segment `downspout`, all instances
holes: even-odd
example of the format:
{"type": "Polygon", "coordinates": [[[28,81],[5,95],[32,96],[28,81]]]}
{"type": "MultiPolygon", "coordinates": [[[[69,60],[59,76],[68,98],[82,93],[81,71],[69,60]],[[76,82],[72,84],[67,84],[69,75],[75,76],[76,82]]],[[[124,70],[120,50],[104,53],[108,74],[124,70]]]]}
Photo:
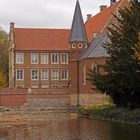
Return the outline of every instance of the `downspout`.
{"type": "Polygon", "coordinates": [[[80,89],[79,84],[79,60],[77,60],[77,107],[81,106],[80,105],[79,96],[80,98],[79,93],[80,95],[79,91],[80,91],[79,87],[80,89]]]}
{"type": "Polygon", "coordinates": [[[16,70],[15,66],[16,54],[15,48],[13,51],[14,55],[14,89],[16,86],[16,71],[15,68],[16,70]]]}

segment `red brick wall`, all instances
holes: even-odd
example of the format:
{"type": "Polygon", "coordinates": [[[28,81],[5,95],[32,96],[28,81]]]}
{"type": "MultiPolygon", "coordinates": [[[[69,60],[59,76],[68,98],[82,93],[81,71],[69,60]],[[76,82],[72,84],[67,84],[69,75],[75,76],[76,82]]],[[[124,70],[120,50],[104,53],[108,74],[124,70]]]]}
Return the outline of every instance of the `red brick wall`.
{"type": "Polygon", "coordinates": [[[61,95],[62,93],[62,95],[66,94],[70,94],[71,93],[71,89],[69,88],[51,88],[45,89],[47,88],[40,88],[42,89],[38,88],[33,88],[35,89],[31,89],[31,93],[45,94],[56,94],[61,95]]]}
{"type": "Polygon", "coordinates": [[[75,42],[74,42],[70,45],[75,44],[75,48],[71,48],[70,57],[70,65],[69,63],[70,70],[71,88],[72,92],[70,93],[75,94],[79,93],[78,92],[79,76],[78,78],[79,74],[78,75],[79,71],[79,63],[78,59],[80,54],[84,51],[85,51],[86,48],[85,47],[86,42],[75,42]],[[78,45],[79,43],[82,44],[83,44],[83,48],[79,48],[78,45]]]}
{"type": "MultiPolygon", "coordinates": [[[[93,58],[89,59],[84,59],[80,61],[79,68],[79,87],[80,93],[96,93],[96,89],[95,91],[96,87],[94,86],[93,86],[89,80],[86,80],[86,85],[83,84],[83,67],[85,64],[86,70],[86,78],[88,78],[89,69],[91,69],[94,64],[98,64],[96,65],[100,64],[104,64],[105,62],[105,58],[93,58]]],[[[104,73],[103,69],[100,69],[100,72],[103,73],[104,73]]]]}
{"type": "Polygon", "coordinates": [[[46,89],[42,89],[36,88],[38,89],[33,89],[29,90],[25,88],[2,88],[4,89],[0,89],[0,106],[11,107],[20,107],[24,105],[24,103],[26,103],[28,99],[61,99],[59,100],[63,99],[67,99],[69,101],[70,96],[69,98],[71,92],[70,89],[64,88],[60,88],[46,89]]]}
{"type": "Polygon", "coordinates": [[[20,107],[25,104],[23,103],[26,103],[27,99],[27,94],[6,94],[4,95],[0,95],[0,106],[13,107],[20,107]]]}
{"type": "Polygon", "coordinates": [[[4,89],[0,89],[0,106],[15,107],[19,107],[23,105],[27,100],[27,91],[29,90],[25,89],[21,89],[7,88],[2,88],[4,89]]]}
{"type": "Polygon", "coordinates": [[[23,87],[21,86],[19,85],[23,85],[24,88],[32,87],[32,85],[38,86],[41,85],[48,85],[50,87],[53,85],[58,85],[60,87],[64,85],[68,85],[69,81],[71,80],[67,79],[69,80],[61,80],[61,70],[64,69],[69,69],[69,63],[67,64],[61,64],[61,60],[60,55],[62,53],[68,53],[69,55],[69,51],[53,51],[49,52],[51,51],[39,52],[40,51],[34,52],[39,54],[39,63],[38,64],[31,64],[31,53],[34,51],[28,52],[21,51],[19,52],[24,53],[24,64],[16,64],[16,69],[23,69],[24,71],[24,80],[17,80],[16,83],[16,87],[23,87]],[[51,69],[59,69],[59,80],[51,80],[51,69]],[[51,53],[58,53],[59,55],[59,64],[51,64],[51,53]],[[40,54],[43,53],[48,53],[49,57],[48,58],[48,64],[41,64],[40,61],[41,62],[40,58],[41,60],[40,54]],[[47,80],[41,80],[41,70],[44,69],[48,69],[49,71],[49,75],[48,73],[49,79],[47,80]],[[37,69],[39,73],[39,77],[38,80],[31,80],[31,70],[33,69],[37,69]]]}

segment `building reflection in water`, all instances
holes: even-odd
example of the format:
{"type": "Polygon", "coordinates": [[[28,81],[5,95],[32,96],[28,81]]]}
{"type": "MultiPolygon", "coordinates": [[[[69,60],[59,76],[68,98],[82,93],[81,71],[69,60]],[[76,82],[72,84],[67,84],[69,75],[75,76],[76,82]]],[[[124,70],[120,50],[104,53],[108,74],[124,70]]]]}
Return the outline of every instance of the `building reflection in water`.
{"type": "MultiPolygon", "coordinates": [[[[6,126],[8,127],[1,125],[0,128],[0,140],[119,140],[123,140],[126,135],[135,135],[133,140],[137,140],[139,136],[138,132],[140,132],[139,129],[134,130],[132,127],[127,127],[130,128],[126,130],[126,127],[113,123],[105,121],[92,120],[88,119],[81,118],[77,119],[71,119],[67,118],[69,119],[63,119],[46,121],[36,122],[38,121],[29,122],[26,124],[16,124],[6,126]],[[126,132],[122,134],[122,132],[126,132]]],[[[128,136],[126,140],[132,140],[128,136]]]]}

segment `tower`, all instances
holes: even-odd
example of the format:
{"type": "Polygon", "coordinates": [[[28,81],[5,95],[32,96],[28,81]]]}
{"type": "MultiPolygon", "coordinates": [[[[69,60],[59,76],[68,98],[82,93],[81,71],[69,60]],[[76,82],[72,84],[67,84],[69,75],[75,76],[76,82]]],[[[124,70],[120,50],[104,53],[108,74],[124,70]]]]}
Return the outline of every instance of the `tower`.
{"type": "Polygon", "coordinates": [[[72,25],[69,38],[69,42],[71,50],[77,52],[78,50],[79,54],[82,50],[87,48],[87,45],[88,41],[86,32],[84,23],[81,11],[80,5],[78,0],[77,0],[76,5],[76,6],[73,19],[72,25]]]}
{"type": "MultiPolygon", "coordinates": [[[[88,41],[86,32],[84,23],[80,6],[79,1],[77,0],[74,14],[73,20],[69,37],[69,41],[70,51],[71,49],[70,54],[70,70],[71,76],[70,74],[71,80],[71,85],[72,93],[75,94],[79,95],[79,61],[78,59],[80,55],[88,46],[88,41]]],[[[79,100],[78,102],[79,97],[78,99],[77,97],[77,105],[79,105],[79,100]]]]}

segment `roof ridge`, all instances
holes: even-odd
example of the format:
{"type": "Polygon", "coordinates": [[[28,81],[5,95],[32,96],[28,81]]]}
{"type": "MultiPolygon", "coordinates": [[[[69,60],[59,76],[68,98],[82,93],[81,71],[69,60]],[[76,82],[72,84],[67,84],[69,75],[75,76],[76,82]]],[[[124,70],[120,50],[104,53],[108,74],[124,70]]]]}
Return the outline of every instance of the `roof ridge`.
{"type": "MultiPolygon", "coordinates": [[[[93,18],[98,15],[99,15],[104,12],[105,12],[110,8],[118,3],[122,1],[123,0],[120,0],[115,3],[109,6],[103,10],[99,12],[93,16],[88,20],[84,23],[86,24],[89,20],[93,20],[91,19],[93,18]]],[[[117,7],[118,7],[118,6],[117,5],[117,7]]]]}
{"type": "MultiPolygon", "coordinates": [[[[118,10],[118,6],[119,8],[123,0],[120,0],[118,1],[112,5],[110,6],[109,7],[113,6],[114,4],[118,4],[118,5],[113,12],[116,12],[118,10]]],[[[105,29],[113,15],[111,13],[111,15],[108,19],[106,23],[102,29],[101,32],[102,33],[104,29],[105,29]]]]}
{"type": "Polygon", "coordinates": [[[59,28],[22,28],[16,27],[13,29],[17,29],[30,30],[69,30],[71,29],[59,28]]]}
{"type": "Polygon", "coordinates": [[[86,29],[89,41],[90,39],[91,41],[93,37],[93,33],[95,33],[99,34],[103,32],[102,30],[107,26],[105,26],[109,20],[111,16],[119,5],[120,1],[120,0],[110,6],[106,8],[100,12],[90,18],[85,24],[86,29]]]}
{"type": "MultiPolygon", "coordinates": [[[[86,51],[80,54],[79,59],[85,59],[85,58],[89,58],[90,54],[94,51],[99,43],[102,41],[102,39],[106,34],[104,33],[104,34],[102,34],[97,37],[96,37],[96,41],[98,38],[100,38],[101,35],[102,35],[102,38],[99,41],[97,41],[96,46],[93,47],[93,46],[90,45],[91,43],[89,44],[89,47],[87,48],[87,50],[85,50],[86,51]],[[92,47],[93,48],[92,51],[90,51],[92,47]],[[88,55],[85,56],[86,52],[88,55]],[[88,51],[89,51],[89,52],[88,51]],[[88,52],[88,53],[87,52],[88,52]]],[[[95,40],[95,39],[94,39],[95,40]]]]}

